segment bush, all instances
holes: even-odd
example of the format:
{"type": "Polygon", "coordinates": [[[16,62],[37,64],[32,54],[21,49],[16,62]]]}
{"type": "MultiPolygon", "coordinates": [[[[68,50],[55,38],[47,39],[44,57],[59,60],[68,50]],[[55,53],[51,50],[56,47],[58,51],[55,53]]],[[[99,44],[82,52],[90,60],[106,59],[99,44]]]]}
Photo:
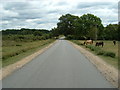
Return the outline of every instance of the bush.
{"type": "Polygon", "coordinates": [[[71,40],[74,38],[73,35],[70,35],[66,36],[66,39],[71,40]]]}
{"type": "Polygon", "coordinates": [[[105,56],[109,56],[113,58],[115,58],[116,54],[115,56],[115,53],[111,52],[107,52],[103,55],[105,56]]]}
{"type": "Polygon", "coordinates": [[[81,43],[79,44],[83,46],[85,44],[81,43]]]}
{"type": "Polygon", "coordinates": [[[91,51],[95,51],[96,52],[100,50],[100,49],[101,48],[97,47],[91,45],[87,45],[86,48],[89,48],[91,51]]]}
{"type": "Polygon", "coordinates": [[[100,51],[98,51],[97,55],[101,55],[108,56],[114,58],[115,58],[116,54],[115,56],[115,53],[111,52],[107,52],[102,50],[100,51]]]}
{"type": "Polygon", "coordinates": [[[97,52],[97,55],[104,55],[105,53],[105,51],[101,50],[97,52]]]}
{"type": "Polygon", "coordinates": [[[90,45],[87,45],[84,47],[89,48],[90,48],[90,45]]]}
{"type": "Polygon", "coordinates": [[[21,46],[23,45],[17,44],[15,45],[17,46],[21,46]]]}
{"type": "Polygon", "coordinates": [[[94,51],[98,54],[96,55],[101,55],[108,56],[114,58],[116,57],[114,56],[116,56],[114,52],[107,52],[102,50],[98,47],[93,46],[91,45],[87,45],[86,48],[88,48],[92,51],[94,51]]]}

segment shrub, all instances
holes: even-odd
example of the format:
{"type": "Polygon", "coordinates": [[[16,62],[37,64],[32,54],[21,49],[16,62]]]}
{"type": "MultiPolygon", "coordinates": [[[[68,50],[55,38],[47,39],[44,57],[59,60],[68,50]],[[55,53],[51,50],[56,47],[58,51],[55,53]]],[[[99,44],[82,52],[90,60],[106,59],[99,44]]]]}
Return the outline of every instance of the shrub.
{"type": "Polygon", "coordinates": [[[86,48],[89,48],[91,46],[87,45],[86,44],[86,48]]]}
{"type": "Polygon", "coordinates": [[[75,37],[73,35],[69,35],[65,37],[67,38],[65,39],[71,40],[75,37]]]}
{"type": "Polygon", "coordinates": [[[17,46],[21,46],[23,45],[17,44],[15,45],[17,46]]]}
{"type": "Polygon", "coordinates": [[[105,53],[105,51],[101,50],[97,52],[97,55],[104,55],[105,53]]]}
{"type": "Polygon", "coordinates": [[[105,56],[109,56],[113,58],[115,58],[116,54],[115,56],[115,53],[111,52],[107,52],[103,55],[105,56]]]}
{"type": "Polygon", "coordinates": [[[115,56],[115,53],[111,52],[107,52],[102,50],[100,51],[99,52],[98,50],[97,55],[101,55],[108,56],[114,58],[115,58],[116,54],[115,56]]]}
{"type": "Polygon", "coordinates": [[[26,52],[28,50],[22,49],[22,52],[26,52]]]}
{"type": "Polygon", "coordinates": [[[97,47],[91,45],[87,45],[86,48],[89,48],[91,51],[95,51],[96,52],[100,50],[100,49],[101,48],[97,47]]]}

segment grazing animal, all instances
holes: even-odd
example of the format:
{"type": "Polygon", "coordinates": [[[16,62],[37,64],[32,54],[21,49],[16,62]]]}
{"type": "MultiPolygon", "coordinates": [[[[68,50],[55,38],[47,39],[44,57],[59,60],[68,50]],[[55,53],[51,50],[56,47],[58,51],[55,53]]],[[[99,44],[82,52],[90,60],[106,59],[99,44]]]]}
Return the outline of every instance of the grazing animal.
{"type": "Polygon", "coordinates": [[[104,46],[104,42],[103,41],[101,42],[96,42],[96,45],[94,46],[102,46],[103,47],[104,46]]]}
{"type": "Polygon", "coordinates": [[[113,44],[116,45],[116,41],[114,40],[113,39],[113,44]]]}
{"type": "Polygon", "coordinates": [[[86,40],[84,43],[84,45],[91,44],[93,44],[93,40],[86,40]]]}

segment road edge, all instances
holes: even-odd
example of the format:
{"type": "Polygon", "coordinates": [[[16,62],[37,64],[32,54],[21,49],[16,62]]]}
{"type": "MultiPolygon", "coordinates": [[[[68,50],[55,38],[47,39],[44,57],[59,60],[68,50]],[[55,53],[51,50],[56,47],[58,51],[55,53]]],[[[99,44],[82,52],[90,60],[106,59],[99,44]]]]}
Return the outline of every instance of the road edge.
{"type": "Polygon", "coordinates": [[[6,77],[16,70],[23,67],[23,66],[31,61],[39,55],[43,53],[54,45],[57,41],[58,40],[54,41],[55,42],[51,43],[45,47],[30,55],[24,58],[13,64],[7,66],[1,69],[0,70],[0,80],[4,79],[6,77]],[[22,63],[22,64],[21,65],[21,63],[22,63]]]}
{"type": "Polygon", "coordinates": [[[106,79],[107,80],[114,86],[117,88],[118,88],[118,70],[116,69],[112,66],[108,64],[100,58],[101,57],[96,56],[92,53],[87,50],[86,50],[80,46],[70,41],[68,41],[71,45],[77,49],[83,54],[84,54],[85,58],[86,56],[90,62],[99,70],[106,79]]]}

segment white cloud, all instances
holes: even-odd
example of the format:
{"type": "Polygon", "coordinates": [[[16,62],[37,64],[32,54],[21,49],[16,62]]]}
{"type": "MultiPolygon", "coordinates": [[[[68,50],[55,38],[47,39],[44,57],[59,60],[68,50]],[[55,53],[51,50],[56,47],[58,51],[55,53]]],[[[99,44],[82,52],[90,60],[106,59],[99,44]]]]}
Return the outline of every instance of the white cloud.
{"type": "Polygon", "coordinates": [[[5,10],[2,5],[0,8],[0,16],[1,14],[3,18],[6,17],[16,17],[20,15],[16,12],[9,10],[5,10]]]}
{"type": "Polygon", "coordinates": [[[0,5],[0,13],[2,16],[2,28],[0,28],[0,29],[13,28],[20,28],[24,27],[29,28],[42,28],[49,29],[49,30],[54,27],[56,27],[57,21],[58,23],[58,18],[63,14],[71,13],[69,14],[71,14],[80,16],[87,13],[91,13],[101,18],[103,22],[104,25],[107,25],[111,23],[116,23],[118,20],[118,0],[105,0],[104,2],[100,0],[85,0],[87,1],[79,0],[16,0],[2,0],[2,2],[0,5]]]}

